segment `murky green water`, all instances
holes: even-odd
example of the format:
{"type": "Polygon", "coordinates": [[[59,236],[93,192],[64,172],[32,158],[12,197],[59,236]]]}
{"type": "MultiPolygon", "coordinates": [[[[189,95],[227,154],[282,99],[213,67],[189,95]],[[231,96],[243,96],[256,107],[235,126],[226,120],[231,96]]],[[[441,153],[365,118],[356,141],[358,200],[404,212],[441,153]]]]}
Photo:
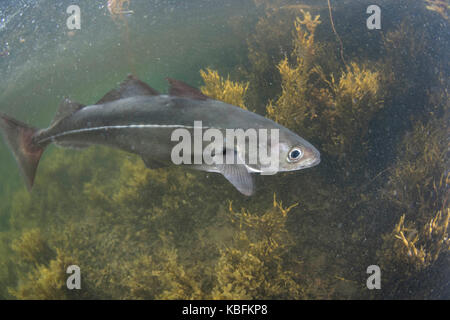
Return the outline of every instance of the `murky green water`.
{"type": "Polygon", "coordinates": [[[33,192],[28,194],[15,162],[5,143],[0,143],[0,299],[426,299],[450,299],[448,220],[450,215],[448,203],[449,19],[448,1],[394,0],[379,1],[381,29],[367,29],[369,1],[332,1],[332,21],[327,1],[263,0],[218,1],[132,0],[128,3],[109,1],[40,1],[22,0],[0,2],[0,111],[39,128],[47,128],[64,96],[88,105],[94,103],[131,73],[161,92],[167,92],[166,77],[177,78],[203,90],[214,88],[214,97],[230,101],[241,97],[248,109],[272,119],[312,142],[321,152],[322,164],[313,168],[270,176],[256,176],[257,192],[253,197],[242,196],[221,175],[173,168],[150,170],[136,156],[101,147],[77,150],[50,147],[41,159],[33,192]],[[81,267],[82,290],[67,290],[67,267],[72,264],[81,267]],[[69,30],[66,23],[69,5],[80,6],[80,30],[69,30]],[[367,271],[374,264],[381,273],[367,271]],[[216,70],[222,81],[212,80],[216,70]]]}

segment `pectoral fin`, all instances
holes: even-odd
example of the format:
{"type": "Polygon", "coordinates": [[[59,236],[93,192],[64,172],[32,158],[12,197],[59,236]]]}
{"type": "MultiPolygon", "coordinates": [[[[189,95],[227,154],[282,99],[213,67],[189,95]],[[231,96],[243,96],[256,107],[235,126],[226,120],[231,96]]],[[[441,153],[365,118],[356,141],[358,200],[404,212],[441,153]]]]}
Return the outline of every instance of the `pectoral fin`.
{"type": "Polygon", "coordinates": [[[225,164],[221,165],[217,165],[217,167],[220,172],[235,188],[243,194],[247,196],[251,196],[254,192],[254,185],[252,175],[248,172],[247,167],[243,164],[225,164]]]}

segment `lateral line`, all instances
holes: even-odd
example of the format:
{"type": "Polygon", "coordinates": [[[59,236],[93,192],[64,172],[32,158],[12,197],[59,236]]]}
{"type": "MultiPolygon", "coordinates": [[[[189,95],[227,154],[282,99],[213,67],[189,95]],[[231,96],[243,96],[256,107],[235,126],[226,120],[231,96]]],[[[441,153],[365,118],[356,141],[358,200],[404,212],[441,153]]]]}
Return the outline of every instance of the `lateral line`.
{"type": "Polygon", "coordinates": [[[131,129],[154,128],[178,128],[193,129],[198,128],[205,129],[209,129],[209,127],[203,127],[205,126],[199,127],[192,126],[176,125],[161,125],[148,124],[144,125],[125,125],[109,126],[105,126],[89,128],[79,129],[66,131],[50,137],[48,137],[38,142],[42,143],[49,140],[53,141],[60,137],[79,133],[97,131],[115,129],[131,129]]]}

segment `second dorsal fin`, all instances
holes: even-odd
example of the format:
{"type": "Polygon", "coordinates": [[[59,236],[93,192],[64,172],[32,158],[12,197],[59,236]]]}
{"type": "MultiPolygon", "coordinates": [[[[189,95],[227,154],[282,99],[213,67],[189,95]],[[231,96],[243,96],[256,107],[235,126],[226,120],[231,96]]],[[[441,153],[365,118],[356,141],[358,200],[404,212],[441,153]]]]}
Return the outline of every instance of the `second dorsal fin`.
{"type": "Polygon", "coordinates": [[[85,107],[85,105],[75,102],[74,102],[67,98],[65,98],[60,104],[53,120],[52,121],[51,125],[53,125],[63,119],[73,114],[84,107],[85,107]]]}
{"type": "Polygon", "coordinates": [[[199,90],[181,81],[170,78],[166,78],[168,81],[170,85],[169,92],[170,95],[175,96],[188,98],[200,100],[206,100],[209,98],[205,95],[199,90]]]}
{"type": "Polygon", "coordinates": [[[119,85],[119,87],[114,89],[109,92],[101,99],[96,104],[101,104],[125,98],[136,96],[146,96],[144,95],[153,96],[159,95],[159,92],[152,88],[144,82],[139,79],[133,75],[128,75],[126,79],[119,85]]]}

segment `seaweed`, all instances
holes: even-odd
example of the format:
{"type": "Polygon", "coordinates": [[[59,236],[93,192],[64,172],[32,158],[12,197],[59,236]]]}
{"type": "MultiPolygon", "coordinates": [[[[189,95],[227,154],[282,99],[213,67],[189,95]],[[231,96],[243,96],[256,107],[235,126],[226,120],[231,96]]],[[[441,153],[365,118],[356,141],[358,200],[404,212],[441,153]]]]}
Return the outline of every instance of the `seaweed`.
{"type": "Polygon", "coordinates": [[[213,290],[212,295],[214,299],[298,299],[302,297],[302,289],[297,280],[298,261],[291,261],[286,257],[293,245],[293,240],[286,228],[286,221],[288,213],[299,204],[294,204],[288,207],[283,207],[281,202],[277,202],[275,194],[273,207],[262,214],[254,214],[244,209],[239,212],[235,212],[230,201],[229,213],[232,220],[236,227],[232,246],[221,250],[221,256],[216,266],[217,284],[213,290]]]}
{"type": "MultiPolygon", "coordinates": [[[[381,192],[383,198],[389,201],[391,209],[395,212],[403,212],[392,232],[384,234],[382,248],[377,254],[383,265],[392,296],[401,296],[410,292],[416,292],[416,297],[425,298],[432,290],[416,291],[417,281],[423,283],[424,274],[433,274],[435,269],[442,270],[450,258],[450,250],[448,238],[448,225],[450,214],[448,199],[449,192],[448,188],[450,177],[447,166],[448,162],[448,144],[445,124],[448,119],[448,100],[444,94],[443,99],[445,112],[443,117],[438,118],[434,117],[427,123],[418,122],[411,133],[406,136],[401,147],[402,155],[398,162],[392,169],[386,185],[381,192]]],[[[434,279],[427,279],[427,286],[433,286],[438,293],[440,288],[445,287],[447,283],[434,279]]]]}
{"type": "MultiPolygon", "coordinates": [[[[296,18],[297,12],[290,10],[283,10],[280,5],[276,4],[272,5],[264,3],[260,5],[262,13],[255,25],[248,33],[245,39],[248,49],[247,60],[249,61],[240,68],[242,76],[246,78],[250,83],[248,97],[251,108],[263,113],[263,108],[267,100],[275,98],[280,89],[281,81],[276,65],[285,55],[292,51],[292,46],[291,31],[293,27],[292,21],[296,18]]],[[[241,27],[236,33],[241,32],[241,27]]]]}
{"type": "Polygon", "coordinates": [[[229,80],[229,76],[225,79],[219,75],[217,71],[207,68],[206,71],[202,70],[201,69],[200,73],[205,85],[201,87],[201,90],[205,95],[217,100],[219,100],[240,107],[246,110],[245,101],[245,96],[249,86],[249,82],[245,83],[234,82],[229,80]]]}
{"type": "Polygon", "coordinates": [[[13,241],[11,247],[18,257],[22,262],[30,264],[35,267],[39,266],[39,265],[48,263],[54,255],[54,253],[49,246],[46,240],[39,229],[32,229],[24,232],[19,239],[13,241]]]}
{"type": "Polygon", "coordinates": [[[377,113],[383,106],[383,96],[381,88],[381,78],[379,72],[373,71],[368,67],[352,62],[336,77],[334,73],[328,74],[316,63],[321,59],[319,52],[321,47],[315,43],[315,31],[320,21],[318,16],[312,17],[309,13],[303,12],[304,19],[297,18],[295,22],[294,49],[292,55],[296,61],[292,66],[286,58],[279,63],[278,67],[282,80],[282,93],[276,101],[269,102],[267,109],[267,116],[289,128],[300,131],[307,137],[315,135],[316,140],[325,152],[336,158],[349,177],[367,161],[368,149],[368,133],[369,125],[377,113]]]}
{"type": "Polygon", "coordinates": [[[69,266],[74,264],[73,263],[72,259],[66,256],[62,252],[57,251],[55,259],[48,262],[48,265],[44,264],[38,265],[22,279],[21,284],[15,289],[10,289],[10,294],[18,299],[23,299],[27,300],[31,299],[42,300],[62,300],[74,298],[70,293],[66,286],[66,282],[67,276],[66,271],[69,266]]]}
{"type": "Polygon", "coordinates": [[[439,210],[434,217],[418,230],[414,224],[409,223],[405,227],[405,215],[402,215],[398,223],[395,227],[392,232],[383,236],[383,245],[378,254],[381,264],[385,286],[387,293],[386,297],[400,297],[406,295],[410,296],[413,292],[413,297],[422,299],[432,297],[433,290],[445,292],[448,285],[445,280],[441,281],[439,276],[433,278],[431,277],[436,271],[447,272],[448,266],[450,259],[450,242],[448,236],[448,225],[450,217],[450,210],[447,205],[446,211],[439,210]],[[418,283],[427,287],[428,290],[417,290],[418,283]]]}
{"type": "Polygon", "coordinates": [[[125,264],[130,276],[122,278],[123,286],[129,294],[124,298],[131,299],[200,299],[204,298],[204,294],[200,288],[198,279],[192,275],[193,270],[189,270],[190,273],[186,272],[184,267],[177,260],[178,255],[175,249],[164,249],[152,256],[142,255],[130,263],[125,264]]]}
{"type": "Polygon", "coordinates": [[[449,21],[450,2],[447,0],[425,0],[426,4],[426,8],[431,11],[433,11],[437,13],[442,16],[445,20],[449,21]]]}

